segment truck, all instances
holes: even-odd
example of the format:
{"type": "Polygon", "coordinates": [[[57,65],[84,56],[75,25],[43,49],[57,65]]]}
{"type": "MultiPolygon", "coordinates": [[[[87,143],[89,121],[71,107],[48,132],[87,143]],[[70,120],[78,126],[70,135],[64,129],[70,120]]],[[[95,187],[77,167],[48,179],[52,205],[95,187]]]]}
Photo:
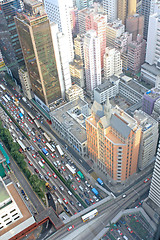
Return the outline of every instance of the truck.
{"type": "Polygon", "coordinates": [[[25,97],[22,97],[22,99],[26,104],[27,101],[25,97]]]}
{"type": "Polygon", "coordinates": [[[60,146],[58,145],[56,145],[57,150],[61,157],[63,157],[64,154],[60,146]]]}
{"type": "Polygon", "coordinates": [[[52,189],[48,182],[45,184],[45,185],[48,190],[51,190],[52,189]]]}
{"type": "Polygon", "coordinates": [[[18,139],[16,139],[17,142],[20,146],[23,151],[26,151],[26,146],[18,139]]]}
{"type": "Polygon", "coordinates": [[[44,148],[42,148],[42,152],[47,156],[49,155],[48,151],[44,148]]]}
{"type": "Polygon", "coordinates": [[[82,171],[78,171],[77,174],[79,177],[80,178],[83,180],[84,179],[84,175],[80,172],[82,171]]]}
{"type": "Polygon", "coordinates": [[[104,185],[103,181],[99,178],[97,178],[97,182],[102,186],[104,185]]]}
{"type": "Polygon", "coordinates": [[[96,195],[94,196],[98,196],[99,195],[98,191],[94,188],[92,188],[92,192],[96,195]]]}

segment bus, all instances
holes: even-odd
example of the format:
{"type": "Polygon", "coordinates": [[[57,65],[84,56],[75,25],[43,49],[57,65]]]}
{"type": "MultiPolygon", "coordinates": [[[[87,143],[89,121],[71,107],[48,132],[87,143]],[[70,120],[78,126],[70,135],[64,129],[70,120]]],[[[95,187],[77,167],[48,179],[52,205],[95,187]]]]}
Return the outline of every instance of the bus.
{"type": "Polygon", "coordinates": [[[52,153],[56,151],[55,150],[49,143],[46,143],[46,146],[52,153]]]}
{"type": "Polygon", "coordinates": [[[85,222],[95,217],[98,213],[97,209],[95,209],[90,212],[82,216],[83,223],[84,222],[85,222]]]}
{"type": "Polygon", "coordinates": [[[0,83],[0,88],[4,91],[6,91],[6,88],[1,84],[0,83]]]}
{"type": "Polygon", "coordinates": [[[49,155],[48,151],[44,148],[42,148],[42,152],[47,156],[49,155]]]}
{"type": "Polygon", "coordinates": [[[10,97],[6,94],[5,97],[8,101],[11,101],[10,97]]]}
{"type": "Polygon", "coordinates": [[[63,157],[64,154],[60,146],[58,145],[56,145],[57,150],[61,157],[63,157]]]}
{"type": "Polygon", "coordinates": [[[23,151],[26,151],[26,147],[25,146],[22,142],[23,141],[21,141],[18,139],[16,140],[17,142],[20,146],[23,151]]]}
{"type": "Polygon", "coordinates": [[[74,177],[76,174],[76,170],[72,168],[69,164],[67,164],[65,165],[67,169],[71,172],[71,173],[74,177]]]}
{"type": "Polygon", "coordinates": [[[40,160],[38,163],[42,169],[43,167],[44,169],[44,166],[40,160]]]}
{"type": "Polygon", "coordinates": [[[33,120],[36,118],[29,112],[28,113],[29,117],[33,120]]]}
{"type": "Polygon", "coordinates": [[[82,171],[78,171],[77,174],[79,178],[83,180],[84,179],[84,175],[80,172],[82,171]]]}
{"type": "Polygon", "coordinates": [[[35,118],[34,122],[38,129],[40,128],[40,124],[39,123],[35,118]]]}
{"type": "Polygon", "coordinates": [[[7,104],[8,102],[8,101],[3,95],[2,98],[7,104]]]}
{"type": "Polygon", "coordinates": [[[47,141],[50,142],[51,140],[49,136],[44,132],[43,134],[47,141]]]}

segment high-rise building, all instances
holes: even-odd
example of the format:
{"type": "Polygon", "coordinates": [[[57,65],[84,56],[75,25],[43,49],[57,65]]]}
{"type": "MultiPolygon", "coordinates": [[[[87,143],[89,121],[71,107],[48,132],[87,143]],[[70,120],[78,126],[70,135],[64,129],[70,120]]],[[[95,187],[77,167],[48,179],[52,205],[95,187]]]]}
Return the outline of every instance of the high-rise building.
{"type": "Polygon", "coordinates": [[[105,174],[109,174],[116,183],[120,183],[126,180],[130,176],[136,172],[137,168],[139,148],[140,144],[141,132],[141,128],[135,119],[130,116],[117,106],[112,109],[108,98],[107,101],[103,106],[94,101],[93,105],[91,109],[91,115],[86,120],[87,143],[89,156],[95,163],[105,174]]]}
{"type": "Polygon", "coordinates": [[[137,14],[133,14],[135,15],[129,16],[127,17],[126,22],[126,31],[130,33],[132,33],[132,38],[134,42],[137,38],[137,36],[138,34],[142,36],[143,38],[144,22],[144,16],[137,14]]]}
{"type": "Polygon", "coordinates": [[[119,74],[122,73],[122,61],[120,56],[120,52],[114,48],[111,48],[107,47],[105,52],[104,59],[104,78],[108,80],[109,80],[110,77],[115,74],[119,74]]]}
{"type": "Polygon", "coordinates": [[[70,74],[68,58],[66,50],[65,37],[63,33],[58,31],[58,25],[54,23],[51,23],[51,31],[53,43],[54,48],[55,56],[57,67],[60,84],[62,97],[65,98],[65,93],[71,86],[71,78],[70,74]]]}
{"type": "Polygon", "coordinates": [[[146,39],[145,41],[141,35],[137,35],[137,40],[132,42],[128,44],[128,66],[129,70],[135,73],[138,73],[140,70],[142,64],[144,63],[145,59],[146,43],[146,39]]]}
{"type": "Polygon", "coordinates": [[[141,15],[145,16],[144,17],[144,39],[148,40],[147,39],[148,29],[149,20],[150,12],[150,8],[151,0],[142,0],[141,9],[141,15]]]}
{"type": "Polygon", "coordinates": [[[83,99],[84,101],[84,98],[83,89],[77,85],[75,83],[73,86],[69,88],[66,92],[66,97],[67,101],[73,101],[78,99],[79,98],[83,99]]]}
{"type": "Polygon", "coordinates": [[[72,33],[71,26],[70,11],[70,7],[73,7],[73,3],[71,1],[61,0],[44,0],[44,4],[46,11],[47,14],[50,21],[58,24],[58,28],[60,32],[61,32],[65,35],[66,39],[65,42],[66,46],[66,50],[68,58],[68,62],[73,61],[74,56],[73,47],[72,33]]]}
{"type": "Polygon", "coordinates": [[[117,20],[111,23],[108,23],[106,29],[106,46],[109,47],[115,47],[115,39],[119,37],[123,34],[125,30],[125,26],[122,24],[122,20],[117,19],[117,20]]]}
{"type": "Polygon", "coordinates": [[[25,96],[26,97],[29,99],[32,99],[31,92],[31,84],[27,70],[26,71],[25,67],[21,67],[18,71],[20,80],[21,81],[21,85],[22,87],[23,93],[25,96]]]}
{"type": "Polygon", "coordinates": [[[83,47],[84,37],[85,36],[81,35],[78,34],[76,38],[74,40],[75,56],[76,59],[80,59],[84,61],[84,56],[83,47]]]}
{"type": "Polygon", "coordinates": [[[128,14],[127,10],[128,2],[127,0],[118,0],[117,3],[117,16],[121,21],[122,19],[122,22],[125,26],[126,18],[128,14]]]}
{"type": "Polygon", "coordinates": [[[128,16],[134,15],[136,12],[137,0],[128,0],[128,16]]]}
{"type": "Polygon", "coordinates": [[[100,40],[101,58],[101,68],[103,68],[103,57],[105,52],[106,44],[106,32],[107,16],[106,14],[102,14],[98,12],[98,13],[93,10],[95,9],[84,9],[80,11],[79,10],[78,15],[79,29],[79,33],[83,34],[87,32],[89,30],[95,30],[100,40]]]}
{"type": "Polygon", "coordinates": [[[160,37],[158,33],[160,30],[160,16],[156,13],[152,15],[151,15],[149,19],[148,35],[147,42],[146,58],[146,62],[150,64],[151,65],[156,64],[158,68],[159,66],[160,68],[160,44],[159,46],[160,37]]]}
{"type": "Polygon", "coordinates": [[[91,30],[87,32],[84,37],[84,59],[85,67],[86,85],[86,90],[90,92],[92,92],[94,88],[101,84],[101,64],[100,45],[100,41],[98,37],[97,36],[96,32],[97,31],[91,30]]]}
{"type": "Polygon", "coordinates": [[[14,20],[14,16],[16,16],[16,12],[20,9],[20,5],[18,0],[4,0],[0,2],[0,49],[4,58],[4,61],[6,65],[12,72],[13,76],[17,79],[19,84],[21,84],[20,83],[18,75],[18,67],[24,65],[24,61],[22,51],[19,40],[14,20]]]}
{"type": "Polygon", "coordinates": [[[155,156],[158,138],[158,122],[150,116],[141,110],[136,110],[134,113],[134,117],[140,125],[142,127],[142,131],[140,147],[139,151],[138,164],[139,169],[142,170],[146,167],[152,162],[154,161],[154,156],[155,156]]]}
{"type": "Polygon", "coordinates": [[[50,104],[60,98],[61,98],[61,91],[59,82],[57,69],[54,50],[53,45],[51,32],[50,23],[46,13],[45,14],[44,8],[42,3],[35,0],[25,0],[24,3],[24,11],[18,14],[15,19],[17,30],[21,45],[26,66],[31,83],[32,89],[35,99],[41,106],[47,110],[50,104]]]}
{"type": "Polygon", "coordinates": [[[85,80],[84,65],[82,60],[73,59],[75,60],[72,62],[70,62],[70,72],[71,76],[72,84],[77,84],[79,87],[84,88],[85,86],[85,80]]]}
{"type": "Polygon", "coordinates": [[[160,207],[160,143],[159,141],[159,146],[158,146],[156,159],[154,168],[152,178],[149,194],[149,198],[159,207],[160,207]]]}
{"type": "Polygon", "coordinates": [[[103,0],[103,3],[104,13],[107,14],[108,20],[108,22],[112,22],[116,20],[117,18],[117,0],[103,0]]]}
{"type": "Polygon", "coordinates": [[[93,4],[93,0],[75,0],[76,4],[76,6],[78,9],[79,10],[86,8],[90,8],[93,4]]]}
{"type": "Polygon", "coordinates": [[[151,115],[153,111],[155,102],[160,98],[160,90],[156,88],[154,88],[148,91],[144,94],[142,104],[143,102],[142,109],[142,110],[148,114],[149,115],[151,115]]]}

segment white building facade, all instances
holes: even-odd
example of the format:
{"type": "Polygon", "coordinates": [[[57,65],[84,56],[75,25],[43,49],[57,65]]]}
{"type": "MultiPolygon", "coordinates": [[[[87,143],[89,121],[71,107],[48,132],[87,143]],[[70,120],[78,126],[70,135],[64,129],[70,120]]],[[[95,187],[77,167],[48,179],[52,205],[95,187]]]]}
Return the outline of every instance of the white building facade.
{"type": "Polygon", "coordinates": [[[71,26],[70,11],[70,7],[72,7],[73,3],[72,1],[58,0],[44,0],[44,4],[46,12],[50,21],[58,24],[58,28],[60,32],[61,32],[65,35],[66,39],[65,42],[66,46],[66,50],[65,50],[67,53],[69,63],[70,62],[73,60],[74,56],[73,48],[72,33],[71,26]]]}
{"type": "Polygon", "coordinates": [[[107,14],[108,18],[108,22],[112,22],[116,20],[117,18],[117,0],[103,0],[103,4],[104,12],[107,14]]]}
{"type": "Polygon", "coordinates": [[[115,74],[119,74],[122,73],[122,61],[120,56],[120,52],[114,48],[111,48],[107,47],[105,51],[104,60],[104,78],[108,80],[111,76],[115,74]]]}
{"type": "Polygon", "coordinates": [[[92,92],[94,88],[101,84],[101,62],[100,45],[100,41],[96,34],[96,31],[92,30],[91,30],[87,32],[84,37],[84,46],[83,44],[84,54],[85,71],[86,79],[86,90],[90,92],[92,92]]]}
{"type": "Polygon", "coordinates": [[[149,197],[159,208],[160,206],[160,143],[159,141],[159,145],[158,147],[156,159],[153,173],[152,178],[152,180],[149,193],[149,197]]]}

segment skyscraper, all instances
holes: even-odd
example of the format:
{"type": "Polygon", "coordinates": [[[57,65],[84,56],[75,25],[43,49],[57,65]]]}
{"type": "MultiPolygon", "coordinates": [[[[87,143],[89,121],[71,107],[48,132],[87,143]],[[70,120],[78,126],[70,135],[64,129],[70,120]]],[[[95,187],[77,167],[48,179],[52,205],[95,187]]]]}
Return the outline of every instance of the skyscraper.
{"type": "Polygon", "coordinates": [[[14,20],[14,16],[16,15],[16,10],[17,12],[19,8],[20,9],[19,1],[17,0],[5,0],[0,2],[0,50],[1,50],[4,57],[5,64],[11,69],[12,73],[17,80],[18,78],[18,67],[24,65],[24,61],[22,51],[19,40],[14,20]]]}
{"type": "Polygon", "coordinates": [[[126,31],[130,33],[132,33],[132,38],[134,42],[137,38],[137,35],[140,34],[143,38],[144,22],[144,16],[137,14],[133,14],[135,15],[129,16],[127,17],[126,22],[126,31]]]}
{"type": "Polygon", "coordinates": [[[119,74],[122,73],[122,61],[120,56],[120,52],[114,48],[111,48],[107,47],[105,52],[104,59],[104,78],[108,80],[109,80],[110,77],[115,74],[119,74]]]}
{"type": "Polygon", "coordinates": [[[44,4],[46,11],[47,14],[50,21],[58,24],[58,28],[60,32],[62,32],[65,36],[66,40],[65,40],[67,56],[68,56],[68,60],[69,62],[73,61],[74,55],[73,49],[72,32],[71,27],[70,12],[69,8],[73,6],[72,5],[70,1],[62,0],[44,0],[44,4]]]}
{"type": "Polygon", "coordinates": [[[55,58],[55,54],[53,49],[53,45],[50,26],[49,20],[44,10],[43,4],[35,0],[25,0],[24,3],[24,10],[21,14],[20,12],[15,19],[17,30],[21,45],[26,66],[31,83],[33,93],[37,102],[43,107],[47,110],[46,106],[49,107],[49,104],[55,101],[61,97],[61,93],[56,63],[55,58]]]}
{"type": "Polygon", "coordinates": [[[149,198],[159,207],[160,207],[160,141],[158,146],[156,159],[153,173],[152,178],[149,194],[149,198]]]}
{"type": "Polygon", "coordinates": [[[126,0],[118,0],[117,3],[117,16],[121,21],[122,19],[122,23],[125,24],[126,18],[128,14],[127,8],[128,4],[128,1],[126,0]]]}
{"type": "Polygon", "coordinates": [[[145,16],[144,17],[144,39],[146,39],[147,41],[148,27],[149,22],[150,10],[151,0],[142,0],[141,11],[141,15],[145,16]]]}
{"type": "Polygon", "coordinates": [[[98,37],[97,36],[96,31],[92,30],[91,30],[87,32],[84,37],[84,60],[85,66],[86,84],[86,90],[90,92],[97,86],[101,84],[101,67],[100,48],[100,41],[98,37]]]}
{"type": "Polygon", "coordinates": [[[107,14],[108,18],[108,22],[112,22],[116,20],[117,18],[117,0],[103,0],[104,13],[107,14]]]}
{"type": "Polygon", "coordinates": [[[137,0],[128,0],[128,16],[130,16],[136,13],[136,8],[137,0]]]}
{"type": "Polygon", "coordinates": [[[141,128],[135,119],[130,116],[117,106],[112,109],[108,98],[106,102],[103,106],[94,101],[91,110],[91,115],[86,120],[87,143],[89,155],[98,167],[102,170],[104,174],[109,174],[116,183],[121,183],[134,173],[136,172],[137,168],[138,156],[140,143],[141,133],[141,128]]]}

